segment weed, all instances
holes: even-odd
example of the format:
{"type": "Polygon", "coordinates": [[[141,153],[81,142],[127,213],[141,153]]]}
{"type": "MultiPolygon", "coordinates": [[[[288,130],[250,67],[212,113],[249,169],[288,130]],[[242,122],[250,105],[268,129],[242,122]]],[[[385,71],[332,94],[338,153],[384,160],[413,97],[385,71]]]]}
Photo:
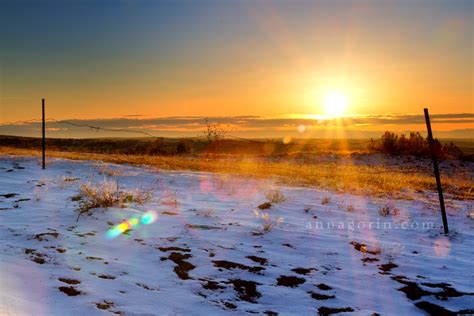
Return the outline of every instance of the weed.
{"type": "Polygon", "coordinates": [[[80,185],[80,192],[75,198],[79,203],[77,221],[81,215],[85,213],[89,213],[91,209],[102,208],[106,208],[116,206],[122,207],[127,203],[132,203],[143,204],[151,200],[152,196],[150,192],[142,191],[137,189],[132,191],[123,191],[119,190],[117,182],[115,182],[104,180],[103,183],[94,185],[90,183],[80,185]]]}
{"type": "Polygon", "coordinates": [[[279,188],[275,188],[277,189],[272,189],[267,192],[265,196],[269,201],[269,202],[277,204],[280,203],[284,202],[286,199],[286,198],[279,188]]]}
{"type": "Polygon", "coordinates": [[[398,216],[400,214],[400,210],[392,205],[390,204],[386,204],[383,206],[379,207],[379,209],[378,211],[380,216],[386,217],[386,216],[390,215],[394,216],[398,216]]]}
{"type": "Polygon", "coordinates": [[[346,211],[349,212],[354,212],[355,210],[354,206],[353,206],[349,204],[348,206],[347,204],[346,211]]]}
{"type": "Polygon", "coordinates": [[[207,217],[213,217],[214,215],[214,210],[212,209],[205,209],[207,210],[203,210],[198,212],[197,213],[198,216],[207,217]]]}
{"type": "Polygon", "coordinates": [[[110,165],[100,162],[101,163],[97,163],[96,166],[100,175],[104,175],[109,177],[116,176],[121,174],[118,170],[114,170],[114,169],[110,167],[110,165]]]}
{"type": "MultiPolygon", "coordinates": [[[[48,191],[48,187],[45,185],[37,185],[34,190],[34,192],[35,200],[38,201],[42,200],[43,194],[47,192],[48,191]]],[[[47,183],[44,181],[40,182],[43,183],[47,183]]]]}
{"type": "Polygon", "coordinates": [[[326,205],[330,203],[331,202],[331,198],[327,196],[325,198],[324,196],[321,202],[322,205],[326,205]]]}
{"type": "Polygon", "coordinates": [[[271,218],[268,213],[265,213],[263,212],[259,214],[260,220],[261,218],[262,229],[265,233],[269,232],[274,228],[278,226],[283,223],[284,219],[281,217],[280,217],[277,219],[276,220],[271,218]]]}

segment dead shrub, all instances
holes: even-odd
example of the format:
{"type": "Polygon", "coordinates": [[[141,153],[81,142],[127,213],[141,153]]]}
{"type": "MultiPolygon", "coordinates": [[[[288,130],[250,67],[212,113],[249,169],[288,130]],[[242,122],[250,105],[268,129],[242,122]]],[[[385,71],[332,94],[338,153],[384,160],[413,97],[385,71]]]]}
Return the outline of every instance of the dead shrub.
{"type": "Polygon", "coordinates": [[[265,196],[269,202],[276,204],[284,202],[286,199],[286,198],[279,188],[275,189],[272,189],[267,192],[265,196]]]}
{"type": "Polygon", "coordinates": [[[331,198],[327,196],[325,198],[324,196],[321,202],[322,205],[326,205],[330,203],[331,202],[331,198]]]}
{"type": "Polygon", "coordinates": [[[263,232],[265,233],[269,232],[274,228],[278,226],[283,223],[284,219],[280,217],[276,219],[271,218],[269,214],[265,212],[254,211],[256,215],[259,219],[260,217],[263,232]]]}
{"type": "Polygon", "coordinates": [[[351,205],[347,205],[346,210],[348,212],[354,212],[355,210],[354,206],[351,205]]]}
{"type": "Polygon", "coordinates": [[[128,203],[143,204],[151,200],[152,196],[151,192],[145,191],[140,191],[139,189],[131,190],[119,190],[118,183],[112,181],[104,180],[101,184],[84,183],[80,185],[80,191],[78,195],[73,198],[79,202],[77,221],[81,215],[85,213],[90,213],[91,210],[99,208],[105,208],[117,206],[118,207],[123,207],[128,203]]]}
{"type": "Polygon", "coordinates": [[[400,214],[400,210],[394,206],[390,204],[386,204],[383,206],[379,207],[378,213],[380,214],[378,215],[385,217],[390,215],[393,216],[397,216],[400,214]]]}

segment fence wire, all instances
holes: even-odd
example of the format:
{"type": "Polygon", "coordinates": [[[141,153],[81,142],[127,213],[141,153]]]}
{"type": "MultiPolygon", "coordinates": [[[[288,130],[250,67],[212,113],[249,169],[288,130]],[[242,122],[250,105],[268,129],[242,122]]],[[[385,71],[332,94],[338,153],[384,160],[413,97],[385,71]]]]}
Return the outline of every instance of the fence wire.
{"type": "MultiPolygon", "coordinates": [[[[112,132],[120,132],[125,133],[138,134],[146,136],[155,139],[161,139],[164,137],[157,136],[145,131],[135,130],[123,128],[110,128],[98,126],[87,124],[82,124],[76,123],[66,120],[58,120],[54,118],[47,118],[45,122],[53,122],[59,124],[67,125],[82,128],[88,128],[97,132],[101,131],[112,132]]],[[[258,140],[259,139],[246,138],[225,133],[225,135],[222,135],[222,139],[228,138],[235,139],[243,141],[255,143],[264,144],[268,143],[270,141],[258,140]]],[[[43,121],[40,119],[28,119],[30,120],[14,121],[0,123],[0,126],[22,125],[29,123],[40,123],[43,121]]],[[[350,142],[351,145],[361,145],[380,141],[381,139],[372,139],[359,142],[350,142]]],[[[207,136],[206,132],[204,132],[200,135],[195,136],[179,137],[177,138],[181,139],[191,139],[206,138],[207,136]]]]}

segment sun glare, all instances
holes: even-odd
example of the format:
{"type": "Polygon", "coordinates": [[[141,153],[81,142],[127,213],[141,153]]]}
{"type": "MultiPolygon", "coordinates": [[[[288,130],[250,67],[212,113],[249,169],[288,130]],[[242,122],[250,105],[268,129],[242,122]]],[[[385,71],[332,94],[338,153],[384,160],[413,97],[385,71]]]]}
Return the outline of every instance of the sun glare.
{"type": "Polygon", "coordinates": [[[325,96],[324,100],[325,114],[328,116],[334,117],[338,117],[342,116],[345,112],[348,104],[348,100],[346,96],[343,94],[339,92],[330,92],[325,96]]]}

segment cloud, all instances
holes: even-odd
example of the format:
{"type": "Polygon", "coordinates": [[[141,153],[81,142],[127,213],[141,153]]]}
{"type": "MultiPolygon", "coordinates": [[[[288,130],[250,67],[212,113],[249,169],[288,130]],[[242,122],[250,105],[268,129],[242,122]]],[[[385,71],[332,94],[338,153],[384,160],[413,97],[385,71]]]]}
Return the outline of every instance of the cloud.
{"type": "MultiPolygon", "coordinates": [[[[425,119],[423,115],[389,114],[391,115],[376,115],[354,116],[337,119],[330,119],[322,117],[289,117],[271,118],[255,116],[228,116],[212,117],[207,120],[212,123],[220,124],[231,133],[240,133],[253,134],[257,136],[274,132],[295,131],[297,127],[303,125],[307,128],[318,130],[329,129],[334,126],[341,126],[345,128],[355,130],[363,128],[380,128],[380,130],[391,130],[410,129],[410,126],[417,126],[416,130],[424,130],[425,119]]],[[[75,119],[59,121],[48,121],[47,125],[49,133],[58,137],[97,137],[97,130],[91,129],[84,126],[94,126],[111,130],[122,130],[119,136],[133,136],[122,131],[130,130],[166,136],[177,136],[202,135],[206,127],[206,118],[201,116],[180,116],[156,118],[145,117],[136,115],[122,118],[104,119],[75,119]]],[[[36,121],[32,122],[21,122],[5,123],[0,126],[0,134],[31,136],[36,135],[42,124],[36,121]]],[[[474,113],[460,113],[458,114],[437,114],[431,115],[431,123],[436,124],[474,124],[474,113]]],[[[110,131],[104,136],[112,136],[110,131]]]]}

